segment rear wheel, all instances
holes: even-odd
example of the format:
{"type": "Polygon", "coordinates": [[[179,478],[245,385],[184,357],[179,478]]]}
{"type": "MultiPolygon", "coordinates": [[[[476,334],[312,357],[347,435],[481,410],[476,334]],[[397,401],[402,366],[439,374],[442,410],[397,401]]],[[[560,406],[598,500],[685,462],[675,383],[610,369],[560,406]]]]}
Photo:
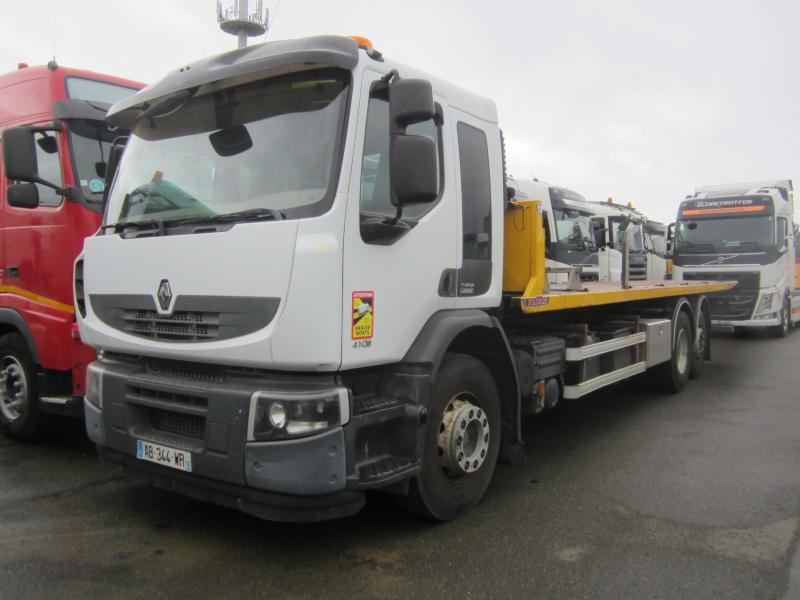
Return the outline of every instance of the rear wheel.
{"type": "Polygon", "coordinates": [[[694,353],[692,360],[690,373],[689,375],[692,379],[697,377],[701,374],[705,364],[706,349],[710,343],[709,332],[707,327],[707,323],[705,319],[705,315],[701,312],[698,316],[698,320],[695,332],[693,345],[694,353]]]}
{"type": "Polygon", "coordinates": [[[459,354],[447,354],[440,369],[432,393],[419,474],[411,481],[409,495],[396,498],[401,508],[420,515],[444,521],[460,516],[473,507],[483,497],[494,471],[500,444],[501,416],[498,392],[492,375],[482,362],[471,356],[459,354]]]}
{"type": "Polygon", "coordinates": [[[24,338],[15,332],[0,337],[0,432],[10,437],[20,440],[28,440],[40,433],[44,420],[40,408],[37,385],[37,368],[30,355],[24,338]]]}
{"type": "Polygon", "coordinates": [[[677,316],[674,325],[674,333],[671,356],[670,360],[651,368],[651,380],[656,388],[662,391],[673,393],[680,392],[686,384],[689,378],[695,353],[695,347],[693,343],[691,322],[687,314],[681,311],[677,316]]]}

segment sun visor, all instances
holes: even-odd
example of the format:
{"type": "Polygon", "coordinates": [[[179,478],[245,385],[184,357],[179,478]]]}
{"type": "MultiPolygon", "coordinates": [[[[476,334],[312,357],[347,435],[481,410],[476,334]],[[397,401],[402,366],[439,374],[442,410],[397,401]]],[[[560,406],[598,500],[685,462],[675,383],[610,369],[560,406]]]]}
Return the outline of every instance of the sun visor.
{"type": "Polygon", "coordinates": [[[171,72],[158,82],[146,87],[137,93],[114,104],[108,114],[109,123],[130,129],[138,115],[159,100],[186,89],[197,88],[217,82],[234,78],[248,81],[247,76],[272,71],[276,74],[317,66],[336,67],[351,70],[358,64],[358,44],[354,39],[342,36],[318,36],[306,38],[277,41],[258,44],[202,59],[171,72]]]}
{"type": "Polygon", "coordinates": [[[62,99],[54,102],[53,107],[53,115],[55,119],[84,119],[105,121],[108,110],[111,105],[107,103],[74,99],[62,99]]]}

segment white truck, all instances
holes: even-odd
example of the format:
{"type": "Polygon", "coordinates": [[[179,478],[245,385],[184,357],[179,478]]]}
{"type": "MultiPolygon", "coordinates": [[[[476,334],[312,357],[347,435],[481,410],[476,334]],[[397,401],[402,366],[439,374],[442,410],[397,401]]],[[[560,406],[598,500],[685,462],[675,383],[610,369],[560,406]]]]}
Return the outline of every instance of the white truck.
{"type": "MultiPolygon", "coordinates": [[[[537,201],[507,201],[502,138],[493,102],[384,57],[362,39],[324,36],[260,44],[187,64],[110,110],[109,121],[133,128],[123,154],[114,151],[104,223],[76,262],[75,308],[82,340],[98,349],[98,360],[87,369],[86,430],[104,458],[147,476],[157,486],[270,519],[319,520],[355,514],[364,504],[366,490],[383,489],[409,510],[444,521],[465,513],[484,496],[498,457],[517,464],[525,460],[520,425],[524,416],[647,371],[660,388],[678,392],[709,358],[707,293],[728,289],[732,282],[633,283],[629,288],[598,281],[555,287],[546,282],[541,207],[537,201]]],[[[29,144],[14,149],[15,161],[37,172],[29,144]]]]}
{"type": "Polygon", "coordinates": [[[786,336],[800,319],[800,296],[795,283],[793,208],[793,188],[791,180],[769,180],[720,185],[699,186],[679,206],[672,244],[673,278],[680,281],[724,279],[738,281],[735,289],[715,295],[710,299],[713,325],[741,329],[770,327],[777,336],[786,336]]]}
{"type": "Polygon", "coordinates": [[[563,283],[568,281],[568,267],[580,267],[580,280],[587,281],[599,281],[598,254],[591,218],[594,214],[592,207],[583,196],[569,189],[552,185],[538,180],[507,177],[507,184],[514,192],[514,198],[518,200],[538,200],[542,208],[545,233],[545,244],[546,262],[550,280],[554,282],[563,283]]]}
{"type": "Polygon", "coordinates": [[[623,237],[627,235],[628,243],[629,264],[628,275],[631,280],[662,280],[666,277],[667,265],[666,258],[658,253],[656,246],[652,239],[650,231],[657,232],[656,226],[647,227],[649,222],[643,213],[629,207],[610,202],[590,202],[596,216],[593,219],[599,250],[599,269],[601,281],[621,281],[623,262],[622,254],[623,237]],[[625,222],[629,223],[623,232],[622,226],[625,222]]]}

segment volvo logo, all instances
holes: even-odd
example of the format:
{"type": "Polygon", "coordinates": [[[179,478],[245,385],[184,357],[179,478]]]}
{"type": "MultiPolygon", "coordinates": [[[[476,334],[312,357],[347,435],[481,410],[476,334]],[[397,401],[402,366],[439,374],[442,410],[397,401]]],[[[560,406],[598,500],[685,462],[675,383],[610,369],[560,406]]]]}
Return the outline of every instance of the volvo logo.
{"type": "Polygon", "coordinates": [[[706,265],[722,264],[726,261],[735,258],[735,255],[727,255],[725,256],[720,256],[712,260],[702,264],[705,266],[706,265]]]}
{"type": "Polygon", "coordinates": [[[172,294],[170,284],[167,279],[162,279],[159,285],[157,292],[157,297],[162,310],[166,311],[169,307],[172,299],[172,294]]]}

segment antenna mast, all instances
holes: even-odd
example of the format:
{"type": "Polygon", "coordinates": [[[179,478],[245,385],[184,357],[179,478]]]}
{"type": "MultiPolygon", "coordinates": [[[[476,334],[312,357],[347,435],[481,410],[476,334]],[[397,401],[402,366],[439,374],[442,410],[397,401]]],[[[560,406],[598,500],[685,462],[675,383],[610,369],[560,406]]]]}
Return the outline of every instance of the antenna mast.
{"type": "Polygon", "coordinates": [[[217,0],[217,18],[220,28],[226,33],[237,36],[238,40],[238,48],[243,48],[247,46],[247,38],[260,36],[266,33],[268,26],[268,9],[264,9],[263,0],[256,0],[256,7],[253,13],[249,13],[248,0],[228,0],[224,9],[222,1],[217,0]]]}

